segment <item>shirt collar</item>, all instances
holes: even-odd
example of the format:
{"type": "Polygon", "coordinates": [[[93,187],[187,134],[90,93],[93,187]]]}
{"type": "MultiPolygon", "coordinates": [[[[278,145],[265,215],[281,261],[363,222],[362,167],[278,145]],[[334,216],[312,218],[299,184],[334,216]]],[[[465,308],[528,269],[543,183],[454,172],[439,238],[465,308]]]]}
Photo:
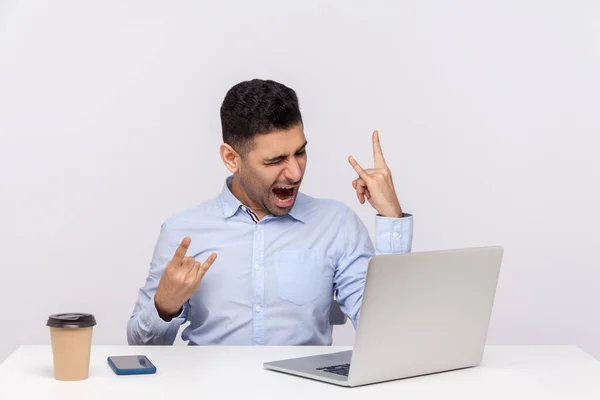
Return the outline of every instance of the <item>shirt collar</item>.
{"type": "MultiPolygon", "coordinates": [[[[226,219],[232,217],[243,205],[233,194],[230,189],[233,177],[233,175],[229,175],[226,179],[220,195],[220,199],[223,215],[226,219]]],[[[298,193],[295,203],[288,215],[297,220],[304,223],[305,221],[305,217],[306,199],[302,193],[298,193]]]]}

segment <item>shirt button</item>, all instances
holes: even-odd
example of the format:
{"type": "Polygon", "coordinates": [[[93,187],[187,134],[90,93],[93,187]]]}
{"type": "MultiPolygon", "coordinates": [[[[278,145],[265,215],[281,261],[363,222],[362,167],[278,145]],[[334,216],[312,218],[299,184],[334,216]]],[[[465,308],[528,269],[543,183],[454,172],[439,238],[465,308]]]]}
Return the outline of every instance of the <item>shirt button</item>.
{"type": "Polygon", "coordinates": [[[255,308],[256,312],[259,313],[261,311],[261,307],[257,305],[255,308]]]}
{"type": "Polygon", "coordinates": [[[260,270],[260,265],[259,264],[255,264],[255,270],[258,270],[256,271],[260,270]]]}
{"type": "Polygon", "coordinates": [[[244,206],[241,207],[243,211],[247,211],[246,207],[244,206]]]}
{"type": "Polygon", "coordinates": [[[399,233],[398,232],[394,232],[393,235],[394,238],[398,238],[399,237],[399,233]]]}
{"type": "Polygon", "coordinates": [[[262,229],[262,225],[258,224],[257,223],[257,228],[258,230],[262,229]]]}

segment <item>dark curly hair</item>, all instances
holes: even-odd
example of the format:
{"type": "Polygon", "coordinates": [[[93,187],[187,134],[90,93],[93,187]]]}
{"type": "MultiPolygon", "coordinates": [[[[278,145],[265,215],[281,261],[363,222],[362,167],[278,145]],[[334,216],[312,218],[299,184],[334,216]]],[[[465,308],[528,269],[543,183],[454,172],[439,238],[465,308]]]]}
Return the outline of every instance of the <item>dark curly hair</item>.
{"type": "Polygon", "coordinates": [[[232,87],[227,93],[221,106],[220,112],[223,140],[243,156],[252,149],[253,137],[258,134],[267,134],[275,130],[285,130],[302,123],[302,119],[297,96],[294,90],[280,83],[270,80],[253,79],[241,82],[232,87]]]}

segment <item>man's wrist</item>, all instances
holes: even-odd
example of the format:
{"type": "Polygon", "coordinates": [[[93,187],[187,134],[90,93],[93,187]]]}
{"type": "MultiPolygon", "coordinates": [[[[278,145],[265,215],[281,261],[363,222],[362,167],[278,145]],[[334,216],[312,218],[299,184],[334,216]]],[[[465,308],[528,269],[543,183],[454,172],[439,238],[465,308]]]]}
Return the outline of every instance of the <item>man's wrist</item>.
{"type": "Polygon", "coordinates": [[[166,322],[170,322],[174,318],[180,314],[181,314],[183,306],[176,307],[170,306],[164,306],[159,299],[155,295],[154,304],[160,318],[166,322]]]}
{"type": "Polygon", "coordinates": [[[398,208],[398,209],[387,211],[384,213],[383,213],[378,214],[383,217],[392,218],[400,218],[403,216],[403,212],[401,208],[398,208]]]}

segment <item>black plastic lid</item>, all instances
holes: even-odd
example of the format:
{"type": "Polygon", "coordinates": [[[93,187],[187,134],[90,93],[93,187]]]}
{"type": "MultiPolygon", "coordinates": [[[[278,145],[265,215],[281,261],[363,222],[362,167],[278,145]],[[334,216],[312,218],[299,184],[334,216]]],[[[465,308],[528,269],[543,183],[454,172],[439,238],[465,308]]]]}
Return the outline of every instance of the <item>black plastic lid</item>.
{"type": "Polygon", "coordinates": [[[81,313],[63,313],[59,314],[54,314],[49,317],[46,325],[50,327],[65,328],[76,328],[91,327],[96,325],[95,317],[91,314],[81,313]]]}

